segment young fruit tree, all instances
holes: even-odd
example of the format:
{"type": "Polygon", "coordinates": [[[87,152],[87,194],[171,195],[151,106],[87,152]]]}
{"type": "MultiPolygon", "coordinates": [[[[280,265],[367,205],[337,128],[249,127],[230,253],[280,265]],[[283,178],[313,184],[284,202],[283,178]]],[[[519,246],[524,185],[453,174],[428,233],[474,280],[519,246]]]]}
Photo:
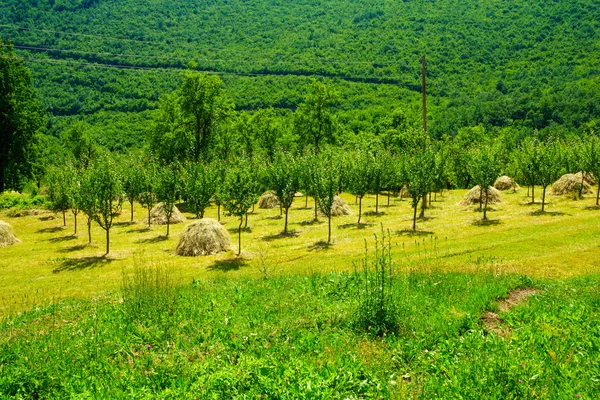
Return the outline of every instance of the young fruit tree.
{"type": "Polygon", "coordinates": [[[170,232],[170,224],[177,200],[180,188],[180,169],[178,165],[174,164],[171,164],[160,167],[157,176],[156,194],[158,201],[163,202],[162,211],[164,212],[166,220],[166,237],[168,237],[170,232]]]}
{"type": "Polygon", "coordinates": [[[295,195],[299,188],[300,182],[300,170],[298,161],[292,154],[284,152],[277,152],[274,156],[274,160],[269,169],[269,174],[270,187],[274,192],[282,207],[285,213],[285,220],[283,234],[287,233],[289,209],[292,205],[295,195]]]}
{"type": "Polygon", "coordinates": [[[139,202],[147,209],[148,227],[149,229],[151,225],[151,211],[157,202],[156,189],[156,184],[157,174],[156,165],[153,161],[148,159],[140,175],[140,185],[139,202]]]}
{"type": "Polygon", "coordinates": [[[538,181],[538,173],[540,164],[539,143],[536,138],[527,137],[521,144],[516,154],[516,158],[520,174],[524,178],[527,185],[531,187],[531,203],[535,203],[535,192],[534,194],[535,185],[538,181]]]}
{"type": "Polygon", "coordinates": [[[485,144],[471,151],[471,154],[469,166],[470,173],[474,181],[480,188],[480,195],[479,199],[480,211],[483,207],[483,220],[487,220],[487,212],[489,189],[494,183],[500,174],[501,168],[497,153],[494,147],[490,144],[485,144]],[[485,195],[485,204],[483,198],[485,195]]]}
{"type": "Polygon", "coordinates": [[[564,170],[563,167],[564,165],[562,155],[565,150],[562,143],[552,142],[539,144],[538,148],[539,160],[539,169],[538,171],[539,181],[543,188],[542,205],[541,211],[544,212],[546,191],[547,187],[557,180],[562,174],[564,170]]]}
{"type": "Polygon", "coordinates": [[[82,202],[84,201],[83,197],[83,193],[81,191],[81,183],[82,171],[78,168],[71,164],[68,164],[65,166],[66,172],[65,178],[67,178],[68,188],[67,194],[69,201],[70,207],[74,217],[74,235],[77,235],[77,216],[81,210],[82,202]]]}
{"type": "Polygon", "coordinates": [[[96,210],[95,220],[106,233],[106,255],[109,255],[110,245],[110,230],[113,224],[113,218],[117,214],[121,207],[122,191],[122,187],[118,171],[118,167],[112,158],[108,155],[100,155],[91,162],[90,167],[90,186],[93,191],[92,194],[95,202],[96,210]]]}
{"type": "Polygon", "coordinates": [[[600,205],[599,203],[600,199],[600,139],[596,136],[591,136],[585,140],[586,145],[584,154],[586,166],[586,171],[591,172],[598,181],[597,193],[596,200],[596,206],[600,205]]]}
{"type": "Polygon", "coordinates": [[[339,157],[336,157],[332,151],[328,150],[321,152],[314,167],[313,180],[313,185],[315,194],[318,201],[319,208],[324,215],[328,218],[328,238],[327,243],[331,244],[331,229],[332,207],[338,191],[343,169],[339,157]]]}
{"type": "Polygon", "coordinates": [[[69,195],[70,189],[71,191],[69,173],[67,169],[63,167],[53,167],[49,169],[47,177],[48,191],[48,195],[53,209],[62,213],[63,219],[63,226],[66,226],[66,211],[71,207],[71,199],[69,195]]]}
{"type": "Polygon", "coordinates": [[[78,194],[79,207],[86,217],[87,218],[88,244],[92,243],[91,234],[91,225],[98,212],[98,208],[95,196],[95,190],[92,178],[89,168],[85,170],[81,170],[80,177],[80,184],[78,194]]]}
{"type": "Polygon", "coordinates": [[[419,200],[426,201],[426,195],[431,190],[432,184],[432,176],[431,172],[435,167],[435,156],[430,146],[425,145],[421,148],[417,149],[411,154],[406,156],[406,171],[408,182],[407,190],[412,199],[413,217],[413,231],[416,231],[417,207],[418,209],[419,200]]]}
{"type": "Polygon", "coordinates": [[[391,170],[391,166],[389,153],[380,149],[378,149],[372,158],[371,166],[369,175],[370,185],[370,190],[376,197],[376,214],[378,214],[379,204],[379,195],[382,189],[389,185],[391,170]]]}
{"type": "Polygon", "coordinates": [[[348,161],[347,176],[347,183],[350,193],[354,195],[358,198],[359,211],[357,224],[360,228],[362,211],[362,201],[364,197],[368,192],[370,187],[370,175],[372,164],[372,157],[365,151],[359,150],[356,152],[350,153],[350,157],[348,161]]]}
{"type": "Polygon", "coordinates": [[[185,166],[183,177],[184,196],[191,212],[195,214],[198,219],[203,218],[206,209],[209,205],[216,192],[218,175],[216,170],[212,164],[197,162],[188,162],[185,166]]]}
{"type": "Polygon", "coordinates": [[[145,165],[143,164],[142,160],[136,157],[131,157],[122,163],[122,179],[123,191],[126,196],[131,208],[131,222],[134,222],[134,202],[140,200],[140,195],[143,190],[143,179],[142,175],[144,172],[145,165]]]}
{"type": "Polygon", "coordinates": [[[238,235],[238,251],[237,256],[241,256],[241,233],[244,217],[248,211],[257,201],[259,196],[256,182],[256,178],[252,172],[250,161],[246,159],[240,159],[233,162],[228,166],[223,184],[220,186],[218,195],[224,207],[230,215],[239,218],[238,235]]]}

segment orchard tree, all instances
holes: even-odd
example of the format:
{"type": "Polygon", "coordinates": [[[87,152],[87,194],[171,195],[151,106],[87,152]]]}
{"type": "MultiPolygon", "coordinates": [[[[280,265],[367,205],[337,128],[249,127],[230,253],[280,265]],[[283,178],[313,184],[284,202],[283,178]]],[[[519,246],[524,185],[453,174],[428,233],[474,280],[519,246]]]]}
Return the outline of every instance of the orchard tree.
{"type": "Polygon", "coordinates": [[[170,221],[174,211],[180,189],[180,167],[176,164],[169,164],[159,168],[157,176],[156,193],[158,201],[163,203],[162,208],[165,215],[167,228],[166,231],[166,237],[168,237],[170,232],[170,221]]]}
{"type": "Polygon", "coordinates": [[[292,206],[295,195],[299,188],[300,184],[300,166],[297,159],[290,153],[280,151],[275,153],[273,162],[269,168],[269,175],[270,187],[274,192],[282,207],[285,213],[285,220],[283,233],[287,234],[289,208],[292,206]]]}
{"type": "Polygon", "coordinates": [[[371,163],[370,174],[369,172],[370,189],[371,193],[375,194],[376,198],[376,214],[378,214],[379,204],[379,195],[382,189],[388,186],[390,179],[389,180],[391,166],[389,153],[382,150],[377,150],[374,155],[371,163]]]}
{"type": "Polygon", "coordinates": [[[331,244],[331,229],[332,207],[339,188],[340,178],[342,175],[342,171],[340,159],[334,155],[330,148],[320,154],[316,161],[313,177],[313,185],[319,208],[324,215],[328,218],[328,238],[327,243],[331,244]]]}
{"type": "Polygon", "coordinates": [[[594,175],[598,182],[596,201],[596,206],[600,205],[599,203],[600,199],[600,138],[594,135],[590,135],[585,141],[586,145],[584,154],[586,166],[586,170],[594,175]]]}
{"type": "Polygon", "coordinates": [[[367,151],[359,150],[349,154],[350,158],[348,161],[347,178],[349,191],[358,198],[359,211],[357,225],[360,227],[362,211],[362,201],[364,197],[368,192],[370,188],[370,181],[373,159],[367,151]]]}
{"type": "Polygon", "coordinates": [[[140,158],[134,156],[124,162],[122,166],[122,179],[123,191],[127,198],[131,208],[131,222],[134,222],[134,202],[140,200],[140,195],[143,190],[142,183],[143,185],[143,178],[144,168],[146,167],[140,158]]]}
{"type": "Polygon", "coordinates": [[[53,209],[62,213],[63,219],[63,226],[66,226],[66,212],[71,206],[71,200],[70,193],[71,189],[69,172],[66,167],[58,167],[56,166],[49,169],[47,177],[48,191],[48,195],[53,209]]]}
{"type": "Polygon", "coordinates": [[[98,213],[98,204],[95,195],[95,190],[92,173],[89,167],[88,169],[80,170],[79,182],[80,182],[78,193],[78,201],[80,210],[85,214],[87,220],[88,244],[92,243],[91,230],[92,223],[98,213]]]}
{"type": "Polygon", "coordinates": [[[554,142],[549,142],[538,145],[539,163],[539,169],[538,171],[539,181],[543,188],[542,205],[541,211],[544,212],[545,202],[545,196],[547,187],[557,180],[563,174],[563,160],[562,155],[565,150],[562,143],[554,142]]]}
{"type": "Polygon", "coordinates": [[[110,245],[110,230],[113,224],[114,217],[121,208],[122,194],[122,188],[118,166],[109,154],[101,154],[95,158],[90,165],[90,186],[93,191],[93,197],[95,201],[96,214],[94,219],[106,233],[106,255],[109,255],[110,245]]]}
{"type": "Polygon", "coordinates": [[[198,162],[188,162],[185,166],[183,177],[183,185],[185,198],[191,212],[195,214],[197,218],[204,218],[204,214],[206,209],[209,205],[216,192],[217,186],[218,172],[213,164],[198,162]]]}
{"type": "Polygon", "coordinates": [[[151,225],[151,211],[157,202],[156,188],[157,170],[155,162],[151,158],[146,158],[145,167],[141,170],[140,179],[140,186],[139,201],[147,209],[148,227],[149,229],[151,225]]]}
{"type": "Polygon", "coordinates": [[[485,144],[476,149],[472,149],[469,166],[470,173],[474,181],[480,188],[480,195],[479,199],[480,211],[483,206],[483,220],[487,220],[487,212],[489,187],[492,186],[500,174],[501,170],[500,161],[498,158],[496,150],[491,144],[485,144]],[[485,196],[485,205],[482,204],[484,194],[485,196]]]}
{"type": "Polygon", "coordinates": [[[219,187],[219,197],[224,207],[230,215],[239,218],[238,235],[238,258],[241,254],[241,233],[244,217],[251,207],[255,204],[258,199],[257,186],[254,174],[252,173],[250,160],[241,159],[232,163],[228,166],[223,184],[219,187]]]}
{"type": "Polygon", "coordinates": [[[65,178],[69,180],[67,181],[68,187],[67,195],[69,199],[70,208],[72,213],[74,217],[74,235],[78,234],[77,233],[77,217],[81,209],[83,198],[83,194],[81,190],[81,184],[82,170],[78,168],[71,164],[67,164],[65,168],[66,168],[66,173],[65,178]]]}
{"type": "Polygon", "coordinates": [[[435,167],[435,156],[429,145],[421,145],[410,154],[406,156],[406,171],[408,182],[407,190],[412,199],[413,217],[413,231],[416,230],[417,211],[419,200],[426,201],[426,195],[431,190],[432,182],[432,176],[431,172],[435,167]]]}
{"type": "Polygon", "coordinates": [[[24,181],[31,178],[35,155],[39,153],[34,151],[44,123],[44,114],[32,83],[30,70],[23,66],[23,62],[14,54],[12,44],[0,41],[0,193],[7,189],[20,190],[24,181]]]}
{"type": "Polygon", "coordinates": [[[540,154],[539,149],[540,145],[536,138],[527,137],[521,144],[517,153],[516,158],[521,176],[524,178],[527,185],[531,186],[531,203],[535,203],[535,184],[538,183],[540,163],[540,154]]]}

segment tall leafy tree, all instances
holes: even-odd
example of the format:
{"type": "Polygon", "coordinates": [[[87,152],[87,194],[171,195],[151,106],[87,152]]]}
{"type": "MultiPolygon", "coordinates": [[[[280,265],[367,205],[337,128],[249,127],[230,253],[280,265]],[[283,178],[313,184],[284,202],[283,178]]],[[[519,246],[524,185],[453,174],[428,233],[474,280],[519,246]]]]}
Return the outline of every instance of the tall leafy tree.
{"type": "Polygon", "coordinates": [[[148,229],[151,225],[151,211],[154,206],[158,202],[156,192],[157,169],[156,164],[151,158],[147,157],[146,160],[145,166],[142,170],[140,176],[140,188],[139,199],[141,203],[147,211],[148,229]]]}
{"type": "Polygon", "coordinates": [[[50,168],[47,175],[48,195],[53,209],[62,213],[63,219],[63,226],[66,226],[66,212],[71,206],[71,177],[69,176],[69,172],[66,167],[53,166],[55,167],[50,168]]]}
{"type": "Polygon", "coordinates": [[[540,144],[538,147],[539,161],[539,169],[538,171],[539,181],[543,189],[541,210],[543,213],[545,206],[545,196],[547,187],[557,180],[562,174],[564,170],[563,165],[564,144],[552,141],[551,142],[540,144]]]}
{"type": "Polygon", "coordinates": [[[0,193],[7,189],[21,190],[24,181],[32,177],[33,156],[37,153],[33,150],[40,131],[44,123],[44,117],[41,106],[31,82],[31,73],[15,55],[11,45],[0,40],[0,193]]]}
{"type": "Polygon", "coordinates": [[[416,230],[417,209],[420,200],[425,202],[427,193],[431,190],[432,184],[432,176],[431,172],[435,167],[435,156],[429,145],[421,145],[411,153],[406,155],[406,173],[408,182],[407,190],[412,199],[413,217],[413,230],[416,230]]]}
{"type": "Polygon", "coordinates": [[[347,180],[349,191],[358,198],[359,211],[357,225],[360,227],[362,211],[362,201],[364,197],[368,192],[371,186],[371,174],[373,159],[371,155],[366,151],[362,150],[358,150],[349,154],[347,173],[347,180]]]}
{"type": "Polygon", "coordinates": [[[340,182],[340,178],[342,175],[342,170],[341,159],[335,155],[330,148],[320,154],[314,167],[313,184],[315,195],[318,200],[318,205],[320,210],[328,219],[328,238],[327,243],[331,244],[331,230],[332,208],[335,198],[339,190],[340,182]]]}
{"type": "Polygon", "coordinates": [[[159,167],[157,176],[156,189],[155,188],[158,201],[162,202],[166,220],[166,237],[168,237],[170,232],[170,221],[177,201],[181,183],[180,170],[178,164],[169,164],[159,167]]]}
{"type": "Polygon", "coordinates": [[[299,106],[295,114],[294,128],[303,144],[313,146],[318,153],[323,142],[333,143],[335,138],[336,122],[335,116],[331,107],[337,103],[337,95],[332,86],[322,82],[314,80],[311,86],[311,93],[307,96],[306,101],[299,106]]]}
{"type": "Polygon", "coordinates": [[[122,164],[122,181],[123,191],[126,196],[128,201],[130,204],[130,221],[134,222],[134,203],[140,200],[140,195],[143,190],[143,176],[145,166],[142,158],[130,155],[122,164]]]}
{"type": "Polygon", "coordinates": [[[98,213],[98,203],[96,200],[95,188],[91,169],[89,167],[88,169],[80,170],[80,184],[78,192],[78,199],[79,207],[86,217],[86,221],[88,236],[88,244],[92,242],[91,231],[92,223],[98,213]]]}
{"type": "Polygon", "coordinates": [[[528,136],[521,144],[517,152],[516,158],[520,174],[524,178],[526,183],[531,187],[531,202],[535,203],[535,184],[537,184],[539,179],[540,157],[540,145],[537,139],[528,136]]]}
{"type": "Polygon", "coordinates": [[[239,218],[238,235],[238,258],[241,254],[241,233],[244,217],[248,211],[256,202],[259,196],[255,177],[251,169],[251,163],[247,159],[242,159],[232,163],[228,167],[223,184],[219,188],[219,197],[224,207],[230,215],[239,218]]]}

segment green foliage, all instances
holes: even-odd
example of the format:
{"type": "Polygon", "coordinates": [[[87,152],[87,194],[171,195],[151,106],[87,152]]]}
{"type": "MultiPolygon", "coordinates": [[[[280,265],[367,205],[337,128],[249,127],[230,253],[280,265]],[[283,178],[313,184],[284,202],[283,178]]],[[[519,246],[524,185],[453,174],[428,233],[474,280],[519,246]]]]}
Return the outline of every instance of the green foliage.
{"type": "Polygon", "coordinates": [[[541,211],[544,212],[546,188],[557,180],[564,173],[563,164],[563,155],[565,148],[561,143],[551,142],[549,143],[544,143],[539,145],[539,171],[538,169],[539,183],[543,186],[542,206],[541,211]]]}
{"type": "Polygon", "coordinates": [[[365,256],[359,266],[354,265],[361,277],[359,296],[359,304],[357,312],[357,326],[372,335],[381,336],[394,333],[398,330],[400,323],[398,312],[398,297],[396,291],[399,287],[394,283],[395,277],[395,268],[392,257],[391,233],[384,231],[383,226],[379,236],[375,235],[375,249],[373,257],[369,256],[368,247],[365,240],[365,256]]]}
{"type": "Polygon", "coordinates": [[[156,178],[157,179],[155,189],[156,197],[158,201],[163,203],[162,209],[165,214],[166,224],[167,228],[166,235],[168,238],[170,227],[170,220],[179,196],[181,188],[181,169],[179,164],[168,164],[163,166],[159,166],[156,178]]]}
{"type": "Polygon", "coordinates": [[[483,205],[483,221],[487,219],[488,191],[495,181],[500,176],[501,170],[501,165],[498,156],[498,150],[491,144],[484,144],[475,150],[471,150],[469,167],[470,173],[473,178],[475,184],[479,185],[480,189],[480,209],[483,205]],[[482,204],[482,200],[485,193],[485,205],[482,204]]]}
{"type": "Polygon", "coordinates": [[[362,150],[357,150],[359,151],[349,153],[348,155],[346,175],[347,187],[350,193],[358,197],[359,203],[359,214],[357,224],[360,224],[362,212],[362,202],[363,198],[368,192],[371,186],[371,173],[373,166],[373,159],[369,152],[362,150]]]}
{"type": "Polygon", "coordinates": [[[268,172],[269,186],[274,192],[281,205],[285,212],[285,222],[283,232],[287,234],[289,208],[291,207],[296,193],[299,189],[300,185],[300,165],[298,161],[292,154],[284,152],[277,152],[274,156],[274,161],[269,167],[268,172]]]}
{"type": "Polygon", "coordinates": [[[145,165],[141,172],[140,179],[140,186],[141,190],[139,194],[139,202],[148,210],[148,226],[152,225],[150,216],[151,210],[157,202],[156,187],[157,189],[157,169],[156,164],[151,157],[145,157],[145,165]]]}
{"type": "Polygon", "coordinates": [[[63,225],[66,225],[65,213],[71,206],[71,198],[70,194],[72,187],[71,185],[72,181],[69,171],[64,165],[60,167],[54,167],[50,169],[47,176],[48,194],[52,207],[55,210],[63,213],[63,225]]]}
{"type": "Polygon", "coordinates": [[[37,195],[34,196],[10,192],[6,192],[1,194],[0,195],[0,210],[13,209],[19,209],[17,210],[26,209],[44,207],[50,206],[47,204],[48,200],[45,196],[37,195]]]}
{"type": "Polygon", "coordinates": [[[218,170],[214,164],[198,162],[187,162],[185,166],[183,174],[183,193],[190,211],[198,218],[204,218],[205,209],[208,207],[218,188],[218,170]]]}
{"type": "Polygon", "coordinates": [[[144,189],[143,186],[143,179],[144,169],[148,166],[144,165],[144,158],[131,154],[130,154],[121,162],[122,176],[122,182],[123,192],[126,196],[130,204],[131,214],[131,223],[134,219],[134,204],[136,201],[140,201],[140,195],[144,189]]]}
{"type": "Polygon", "coordinates": [[[342,160],[331,148],[327,148],[316,157],[312,165],[311,178],[311,183],[318,206],[320,210],[328,219],[328,238],[327,243],[331,244],[331,229],[332,207],[336,196],[340,188],[340,182],[343,181],[343,169],[342,160]]]}
{"type": "Polygon", "coordinates": [[[425,196],[432,189],[435,167],[435,154],[429,144],[422,142],[421,146],[411,154],[406,154],[406,174],[408,182],[407,190],[412,199],[413,215],[413,230],[416,230],[416,216],[419,200],[426,201],[425,196]]]}
{"type": "Polygon", "coordinates": [[[295,114],[294,124],[294,128],[302,144],[306,146],[311,146],[318,152],[323,143],[334,143],[335,139],[336,125],[336,119],[331,109],[337,100],[337,96],[332,86],[316,80],[312,82],[311,88],[312,92],[298,108],[295,114]]]}

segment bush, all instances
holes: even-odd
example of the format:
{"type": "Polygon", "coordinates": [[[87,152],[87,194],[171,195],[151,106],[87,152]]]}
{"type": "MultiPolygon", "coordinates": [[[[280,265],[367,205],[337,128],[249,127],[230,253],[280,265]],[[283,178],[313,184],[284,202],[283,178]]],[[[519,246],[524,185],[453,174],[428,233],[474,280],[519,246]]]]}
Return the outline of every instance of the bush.
{"type": "Polygon", "coordinates": [[[45,196],[38,195],[34,196],[29,196],[13,192],[8,192],[0,194],[0,210],[15,208],[16,209],[21,209],[46,207],[47,200],[45,196]]]}

